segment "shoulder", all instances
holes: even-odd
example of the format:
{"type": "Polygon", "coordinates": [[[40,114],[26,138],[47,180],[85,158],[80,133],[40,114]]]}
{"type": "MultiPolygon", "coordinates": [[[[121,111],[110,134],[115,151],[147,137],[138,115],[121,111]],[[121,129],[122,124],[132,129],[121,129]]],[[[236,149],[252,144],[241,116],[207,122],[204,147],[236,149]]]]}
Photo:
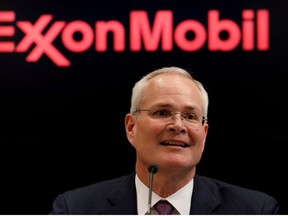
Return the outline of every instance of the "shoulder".
{"type": "Polygon", "coordinates": [[[263,192],[243,187],[213,178],[208,177],[199,175],[195,175],[195,185],[204,185],[210,189],[214,194],[224,193],[237,196],[245,195],[246,198],[255,196],[258,198],[260,197],[265,198],[270,197],[269,195],[263,192]]]}
{"type": "Polygon", "coordinates": [[[243,214],[247,212],[250,213],[264,213],[273,214],[278,211],[278,203],[275,198],[264,192],[251,189],[243,187],[212,178],[207,177],[199,175],[196,175],[194,179],[194,189],[193,194],[197,197],[201,197],[201,202],[208,199],[206,198],[212,199],[216,202],[221,203],[221,207],[224,209],[239,209],[243,214]]]}
{"type": "MultiPolygon", "coordinates": [[[[117,202],[120,203],[118,200],[123,200],[127,195],[132,197],[136,193],[136,189],[134,189],[133,185],[135,181],[135,173],[131,173],[131,174],[108,180],[103,181],[85,186],[69,190],[63,193],[58,195],[53,202],[53,209],[51,214],[99,214],[111,209],[112,205],[117,202]]],[[[117,209],[118,211],[122,211],[124,209],[117,209]]]]}
{"type": "Polygon", "coordinates": [[[131,175],[126,175],[119,177],[113,179],[105,180],[95,183],[81,187],[76,188],[65,192],[63,194],[64,196],[68,196],[73,194],[73,196],[77,196],[81,197],[86,196],[90,196],[100,194],[107,193],[115,188],[117,188],[118,185],[125,184],[129,181],[129,182],[133,179],[134,181],[134,174],[129,174],[131,175]]]}

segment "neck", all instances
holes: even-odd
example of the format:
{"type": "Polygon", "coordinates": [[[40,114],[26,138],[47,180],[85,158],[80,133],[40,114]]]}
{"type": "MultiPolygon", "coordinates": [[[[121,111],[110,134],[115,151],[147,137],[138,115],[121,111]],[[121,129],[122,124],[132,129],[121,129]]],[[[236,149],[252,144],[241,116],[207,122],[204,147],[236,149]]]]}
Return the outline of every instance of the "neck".
{"type": "MultiPolygon", "coordinates": [[[[191,181],[195,174],[196,167],[195,167],[191,170],[187,171],[180,169],[179,168],[174,171],[170,169],[164,170],[166,169],[159,167],[158,172],[154,174],[153,179],[153,192],[164,198],[165,198],[171,195],[180,189],[184,186],[189,182],[191,181]]],[[[147,167],[137,167],[136,165],[136,172],[140,180],[148,187],[149,187],[149,177],[150,173],[148,172],[147,167]]]]}

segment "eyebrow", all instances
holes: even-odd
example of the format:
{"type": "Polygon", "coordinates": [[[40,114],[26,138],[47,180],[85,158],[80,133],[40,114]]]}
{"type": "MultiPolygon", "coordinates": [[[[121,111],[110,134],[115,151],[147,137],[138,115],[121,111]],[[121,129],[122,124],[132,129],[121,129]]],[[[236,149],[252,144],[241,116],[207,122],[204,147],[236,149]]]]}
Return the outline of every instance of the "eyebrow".
{"type": "MultiPolygon", "coordinates": [[[[172,109],[173,107],[174,106],[168,103],[161,103],[159,104],[154,105],[150,108],[154,109],[152,108],[170,108],[172,109]]],[[[197,107],[193,106],[186,106],[185,105],[184,110],[190,110],[192,111],[197,110],[197,107]]],[[[200,111],[200,108],[199,109],[200,111]]]]}

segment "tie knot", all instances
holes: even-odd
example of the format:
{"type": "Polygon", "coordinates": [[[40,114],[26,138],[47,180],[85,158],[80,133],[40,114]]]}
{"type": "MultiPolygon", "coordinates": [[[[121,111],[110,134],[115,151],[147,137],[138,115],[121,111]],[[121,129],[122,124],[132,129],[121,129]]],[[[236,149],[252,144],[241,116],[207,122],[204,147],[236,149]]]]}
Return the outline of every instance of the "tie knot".
{"type": "Polygon", "coordinates": [[[154,207],[160,215],[167,215],[171,214],[174,208],[173,205],[172,205],[166,200],[161,200],[157,202],[154,206],[154,207]]]}

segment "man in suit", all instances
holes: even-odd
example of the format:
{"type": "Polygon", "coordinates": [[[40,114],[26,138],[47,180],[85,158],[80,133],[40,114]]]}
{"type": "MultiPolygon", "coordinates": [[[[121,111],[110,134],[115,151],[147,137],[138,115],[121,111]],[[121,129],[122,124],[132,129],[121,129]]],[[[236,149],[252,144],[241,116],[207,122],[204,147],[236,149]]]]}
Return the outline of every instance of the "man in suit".
{"type": "Polygon", "coordinates": [[[202,156],[208,131],[208,95],[202,84],[193,78],[189,72],[178,67],[165,67],[154,71],[141,78],[133,87],[130,111],[125,117],[125,126],[127,138],[136,151],[136,157],[135,172],[129,175],[79,188],[61,194],[54,200],[52,214],[99,214],[118,215],[123,214],[127,215],[162,214],[158,208],[158,201],[164,200],[169,202],[170,214],[181,214],[186,215],[195,214],[274,214],[278,212],[278,202],[271,196],[265,193],[236,186],[214,179],[196,175],[196,167],[202,156]]]}

